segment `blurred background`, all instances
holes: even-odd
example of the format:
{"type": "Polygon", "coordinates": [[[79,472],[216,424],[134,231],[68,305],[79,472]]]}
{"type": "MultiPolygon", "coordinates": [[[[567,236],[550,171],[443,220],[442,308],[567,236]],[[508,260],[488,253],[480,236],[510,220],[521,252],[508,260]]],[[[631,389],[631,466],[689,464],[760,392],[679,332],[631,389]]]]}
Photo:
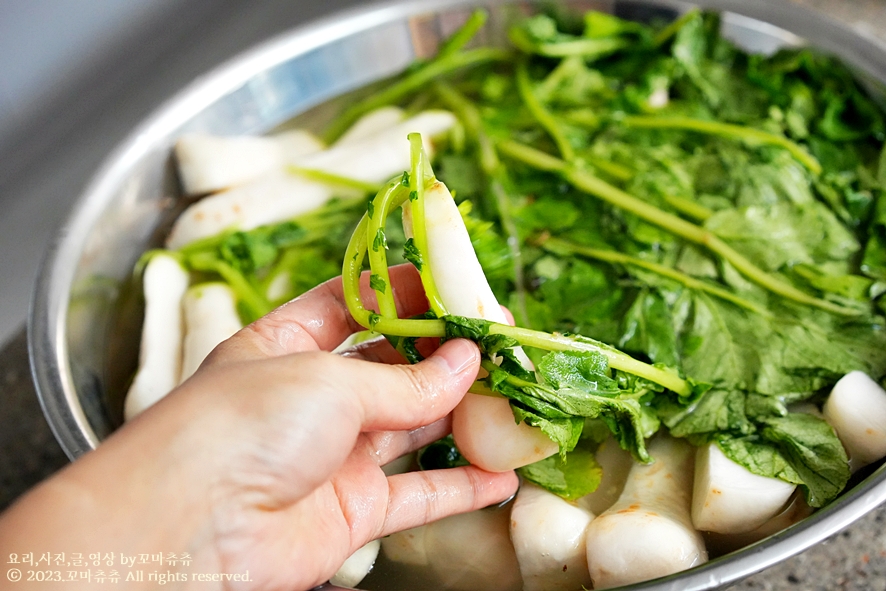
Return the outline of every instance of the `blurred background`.
{"type": "MultiPolygon", "coordinates": [[[[51,240],[57,235],[75,200],[101,162],[129,131],[167,98],[222,61],[271,36],[333,13],[369,4],[368,0],[110,0],[0,0],[0,511],[31,486],[68,463],[42,417],[29,374],[25,328],[29,300],[38,267],[51,240]]],[[[886,537],[883,532],[886,511],[882,508],[829,541],[747,581],[733,590],[828,589],[886,590],[886,537]]],[[[866,35],[886,43],[886,0],[768,0],[803,5],[825,13],[866,35]]]]}

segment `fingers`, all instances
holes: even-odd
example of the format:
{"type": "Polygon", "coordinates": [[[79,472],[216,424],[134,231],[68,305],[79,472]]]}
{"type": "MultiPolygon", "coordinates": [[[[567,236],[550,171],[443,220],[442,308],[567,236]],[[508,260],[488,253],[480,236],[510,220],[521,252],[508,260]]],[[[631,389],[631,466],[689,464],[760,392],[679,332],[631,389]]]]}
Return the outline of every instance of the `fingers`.
{"type": "Polygon", "coordinates": [[[405,430],[432,423],[449,413],[461,399],[478,374],[480,357],[478,347],[473,343],[463,339],[455,339],[444,344],[425,360],[415,365],[385,365],[350,359],[353,371],[343,372],[337,377],[344,390],[355,396],[362,411],[362,431],[393,430],[405,430]]]}
{"type": "Polygon", "coordinates": [[[342,357],[364,360],[377,363],[392,364],[405,363],[403,356],[398,353],[383,336],[379,336],[370,340],[364,341],[341,352],[342,357]]]}
{"type": "Polygon", "coordinates": [[[388,477],[389,492],[388,510],[385,520],[377,537],[385,536],[400,531],[425,524],[451,515],[475,510],[501,502],[513,495],[519,485],[515,472],[490,473],[473,466],[465,466],[460,468],[414,472],[388,477]]]}
{"type": "Polygon", "coordinates": [[[447,416],[431,424],[408,431],[381,431],[365,433],[362,444],[365,448],[361,455],[366,455],[373,459],[379,466],[383,466],[411,452],[415,451],[448,435],[451,431],[451,417],[447,416]]]}
{"type": "MultiPolygon", "coordinates": [[[[216,348],[207,360],[206,364],[282,356],[296,352],[322,350],[331,351],[352,334],[364,329],[353,320],[344,301],[341,277],[326,282],[282,306],[246,327],[216,348]]],[[[399,315],[405,317],[417,315],[427,310],[427,303],[418,273],[412,265],[405,264],[390,268],[392,287],[399,315]]],[[[375,292],[369,286],[368,272],[361,279],[361,295],[368,308],[376,305],[375,292]]]]}

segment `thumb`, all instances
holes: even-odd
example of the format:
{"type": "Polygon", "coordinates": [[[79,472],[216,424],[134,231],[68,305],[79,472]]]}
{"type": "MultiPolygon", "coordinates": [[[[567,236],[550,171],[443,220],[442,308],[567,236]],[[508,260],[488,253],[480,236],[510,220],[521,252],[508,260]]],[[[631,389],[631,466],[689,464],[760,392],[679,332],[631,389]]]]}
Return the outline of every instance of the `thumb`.
{"type": "Polygon", "coordinates": [[[445,416],[457,405],[476,378],[479,369],[480,355],[476,343],[463,339],[455,339],[445,343],[426,359],[416,365],[389,365],[354,359],[347,360],[354,365],[354,370],[342,373],[343,384],[342,393],[353,396],[362,413],[362,431],[411,429],[431,423],[445,416]]]}

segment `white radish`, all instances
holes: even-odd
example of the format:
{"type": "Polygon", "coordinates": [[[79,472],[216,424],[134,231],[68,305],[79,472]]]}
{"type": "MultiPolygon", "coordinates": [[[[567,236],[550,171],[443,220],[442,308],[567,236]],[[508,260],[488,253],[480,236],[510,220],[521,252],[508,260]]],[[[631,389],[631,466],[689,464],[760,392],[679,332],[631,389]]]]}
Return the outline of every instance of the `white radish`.
{"type": "Polygon", "coordinates": [[[283,172],[278,172],[209,196],[188,207],[176,220],[166,241],[166,246],[171,249],[177,249],[199,239],[210,237],[231,229],[246,230],[296,217],[321,206],[333,196],[333,188],[327,185],[308,180],[300,176],[283,172]]]}
{"type": "Polygon", "coordinates": [[[623,493],[615,504],[591,522],[587,532],[587,556],[590,573],[595,589],[605,589],[653,579],[688,569],[706,561],[707,554],[702,536],[692,526],[690,512],[694,449],[687,442],[659,433],[648,445],[649,454],[656,460],[651,465],[635,464],[629,473],[623,493]]]}
{"type": "Polygon", "coordinates": [[[788,504],[783,510],[760,526],[750,531],[737,534],[719,534],[710,532],[706,534],[707,547],[711,553],[722,555],[750,545],[779,532],[809,516],[813,511],[805,501],[803,494],[796,491],[788,504]]]}
{"type": "Polygon", "coordinates": [[[627,477],[634,462],[630,452],[622,449],[614,439],[611,437],[599,445],[594,457],[601,468],[602,474],[600,484],[595,491],[577,500],[577,505],[596,515],[603,513],[617,501],[622,492],[627,477]]]}
{"type": "Polygon", "coordinates": [[[511,511],[510,533],[524,585],[524,591],[573,591],[591,586],[585,546],[586,529],[595,515],[532,483],[524,483],[517,494],[511,511]]]}
{"type": "Polygon", "coordinates": [[[451,591],[518,591],[523,587],[515,552],[509,537],[509,513],[506,509],[493,508],[452,516],[430,524],[425,534],[426,555],[435,579],[440,582],[442,587],[451,591]]]}
{"type": "Polygon", "coordinates": [[[333,146],[339,146],[351,144],[361,141],[400,123],[405,117],[405,112],[401,108],[393,106],[384,106],[369,112],[356,121],[348,130],[339,137],[333,146]]]}
{"type": "Polygon", "coordinates": [[[516,423],[508,401],[504,399],[472,394],[467,394],[453,412],[453,437],[460,451],[470,463],[490,472],[503,472],[533,463],[557,453],[559,447],[540,430],[523,423],[516,423]]]}
{"type": "Polygon", "coordinates": [[[200,133],[185,134],[176,141],[175,152],[180,176],[185,193],[192,195],[214,192],[245,183],[271,173],[283,171],[287,165],[295,162],[301,157],[323,149],[323,143],[311,133],[303,130],[293,130],[270,136],[216,136],[200,133]]]}
{"type": "MultiPolygon", "coordinates": [[[[489,285],[472,245],[465,224],[450,192],[442,182],[437,182],[425,191],[424,200],[427,243],[427,260],[441,299],[449,313],[474,318],[480,318],[500,323],[508,322],[489,285]]],[[[540,430],[516,421],[506,399],[467,394],[453,412],[453,436],[460,451],[471,463],[488,471],[502,472],[536,462],[557,452],[559,447],[540,430]]],[[[408,236],[412,233],[411,207],[404,206],[404,225],[408,236]]],[[[521,349],[517,353],[526,366],[531,366],[521,349]]]]}
{"type": "Polygon", "coordinates": [[[835,430],[849,456],[851,469],[856,470],[886,456],[886,391],[866,374],[860,371],[852,371],[844,376],[836,383],[823,408],[823,413],[826,420],[835,430]]]}
{"type": "Polygon", "coordinates": [[[124,418],[129,420],[159,400],[178,385],[182,367],[182,337],[183,333],[182,300],[189,283],[189,275],[176,258],[168,254],[160,253],[153,256],[146,265],[143,276],[143,289],[145,301],[145,311],[141,338],[138,370],[124,402],[124,418]]]}
{"type": "Polygon", "coordinates": [[[410,145],[407,137],[410,133],[419,132],[423,139],[423,146],[429,158],[433,156],[434,150],[432,139],[438,137],[448,131],[456,122],[455,116],[450,112],[441,110],[427,110],[397,124],[355,141],[337,144],[324,151],[301,158],[297,166],[335,174],[344,174],[349,178],[363,182],[380,184],[394,175],[410,168],[410,145]]]}
{"type": "MultiPolygon", "coordinates": [[[[289,172],[280,171],[270,173],[224,191],[209,196],[188,207],[174,223],[166,243],[168,248],[177,249],[199,239],[213,236],[227,230],[248,230],[263,225],[284,221],[320,207],[335,194],[341,194],[342,189],[289,172]]],[[[380,183],[410,167],[410,148],[406,136],[413,131],[427,138],[435,138],[453,126],[455,119],[451,113],[444,111],[426,111],[383,131],[366,138],[296,159],[299,167],[335,174],[345,171],[349,178],[370,183],[380,183]]],[[[425,151],[432,152],[433,146],[428,139],[425,144],[425,151]]]]}
{"type": "Polygon", "coordinates": [[[205,283],[190,288],[185,295],[183,301],[184,316],[186,331],[184,340],[181,382],[190,377],[214,348],[243,327],[236,308],[236,297],[230,287],[223,283],[205,283]]]}
{"type": "Polygon", "coordinates": [[[344,587],[353,587],[360,583],[369,573],[372,569],[379,553],[380,545],[380,540],[373,540],[360,548],[349,557],[330,580],[333,585],[344,587]]]}
{"type": "Polygon", "coordinates": [[[782,511],[795,489],[795,485],[776,478],[757,475],[728,458],[714,442],[697,449],[692,504],[692,522],[697,530],[721,533],[742,533],[756,529],[782,511]]]}

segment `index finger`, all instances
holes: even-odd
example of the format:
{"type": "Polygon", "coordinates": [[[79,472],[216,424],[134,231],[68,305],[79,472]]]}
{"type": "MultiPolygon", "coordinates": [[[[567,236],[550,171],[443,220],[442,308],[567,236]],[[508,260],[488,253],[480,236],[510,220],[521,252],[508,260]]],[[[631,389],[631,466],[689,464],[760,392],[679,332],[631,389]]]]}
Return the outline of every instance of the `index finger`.
{"type": "MultiPolygon", "coordinates": [[[[322,284],[278,308],[244,328],[229,339],[219,345],[207,359],[207,364],[230,361],[240,361],[281,356],[299,352],[323,350],[330,351],[337,347],[350,335],[364,329],[352,317],[345,304],[341,277],[337,277],[322,284]]],[[[418,273],[410,263],[390,268],[391,285],[399,317],[410,317],[425,312],[428,306],[418,273]]],[[[369,274],[364,272],[360,283],[362,299],[370,309],[375,306],[375,291],[369,287],[369,274]]]]}

